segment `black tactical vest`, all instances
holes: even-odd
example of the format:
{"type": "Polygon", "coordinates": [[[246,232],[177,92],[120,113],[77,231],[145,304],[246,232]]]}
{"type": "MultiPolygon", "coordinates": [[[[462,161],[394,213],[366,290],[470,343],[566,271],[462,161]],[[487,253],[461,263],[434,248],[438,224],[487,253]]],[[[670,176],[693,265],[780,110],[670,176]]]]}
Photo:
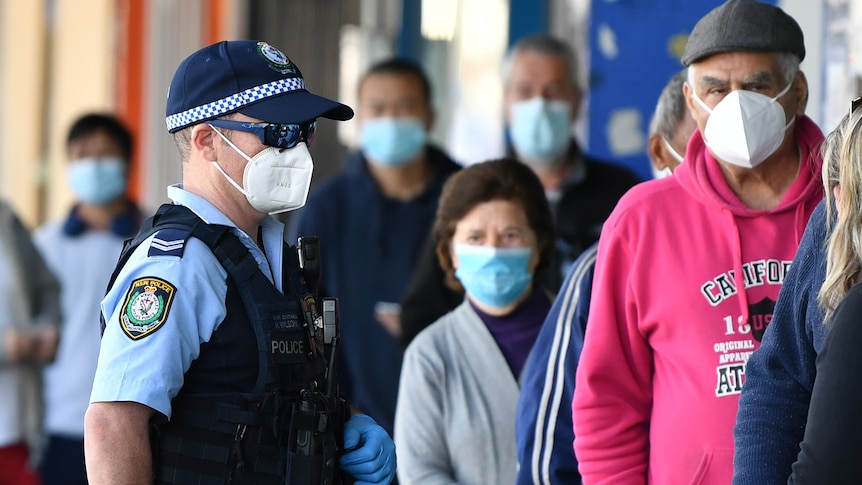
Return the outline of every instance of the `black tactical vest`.
{"type": "MultiPolygon", "coordinates": [[[[228,273],[225,317],[208,342],[201,345],[200,354],[185,374],[183,387],[172,401],[171,421],[154,421],[151,428],[156,484],[231,484],[343,484],[335,463],[341,445],[346,408],[342,401],[322,392],[326,381],[327,367],[325,348],[314,333],[316,304],[308,289],[293,246],[284,249],[283,295],[263,274],[248,250],[227,226],[206,224],[189,209],[178,205],[163,205],[124,249],[111,281],[115,278],[136,247],[156,231],[171,230],[174,237],[194,237],[206,243],[228,273]]],[[[201,305],[221,303],[201,301],[201,305]]]]}

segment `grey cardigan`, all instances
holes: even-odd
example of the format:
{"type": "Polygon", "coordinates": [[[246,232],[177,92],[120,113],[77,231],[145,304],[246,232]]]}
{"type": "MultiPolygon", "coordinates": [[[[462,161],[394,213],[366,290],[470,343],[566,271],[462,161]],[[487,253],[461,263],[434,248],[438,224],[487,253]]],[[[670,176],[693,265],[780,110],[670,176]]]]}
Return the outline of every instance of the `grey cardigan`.
{"type": "MultiPolygon", "coordinates": [[[[59,296],[60,287],[58,282],[39,254],[32,242],[28,231],[7,204],[0,200],[0,257],[8,258],[13,274],[21,288],[20,294],[24,300],[18,307],[24,310],[28,314],[17,316],[16,320],[28,329],[41,325],[59,326],[62,321],[59,296]]],[[[33,364],[21,364],[24,375],[25,388],[21,391],[27,415],[20,417],[25,429],[25,437],[30,450],[31,463],[39,458],[42,427],[42,384],[41,367],[33,364]]],[[[0,366],[8,365],[5,342],[1,341],[4,328],[0,321],[0,366]]]]}
{"type": "Polygon", "coordinates": [[[515,483],[517,471],[514,425],[519,391],[519,386],[493,337],[466,299],[460,306],[434,323],[415,338],[405,352],[396,411],[394,437],[398,458],[398,478],[401,485],[422,484],[506,485],[515,483]]]}

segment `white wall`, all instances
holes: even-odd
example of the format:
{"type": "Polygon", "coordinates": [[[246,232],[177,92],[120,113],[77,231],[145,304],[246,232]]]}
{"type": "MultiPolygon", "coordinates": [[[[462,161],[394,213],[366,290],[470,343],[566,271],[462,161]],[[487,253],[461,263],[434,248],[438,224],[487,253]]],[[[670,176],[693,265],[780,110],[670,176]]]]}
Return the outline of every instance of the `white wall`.
{"type": "Polygon", "coordinates": [[[806,56],[801,67],[807,78],[809,86],[809,102],[807,108],[807,113],[825,132],[834,128],[834,123],[826,118],[824,111],[824,77],[823,40],[824,36],[823,21],[824,0],[815,1],[809,0],[779,0],[778,5],[796,20],[802,28],[805,40],[806,56]]]}

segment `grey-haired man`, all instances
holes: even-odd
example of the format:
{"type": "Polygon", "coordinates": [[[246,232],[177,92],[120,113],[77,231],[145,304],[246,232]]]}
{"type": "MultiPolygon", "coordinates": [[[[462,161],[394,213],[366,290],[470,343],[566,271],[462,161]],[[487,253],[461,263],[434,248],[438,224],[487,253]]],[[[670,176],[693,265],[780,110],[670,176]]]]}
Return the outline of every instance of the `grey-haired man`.
{"type": "Polygon", "coordinates": [[[694,27],[681,61],[688,67],[688,80],[683,89],[697,129],[688,144],[685,158],[672,177],[636,186],[623,197],[604,227],[600,240],[584,347],[578,366],[573,404],[575,449],[584,483],[729,483],[733,474],[733,429],[748,356],[759,347],[785,275],[795,254],[807,220],[822,197],[819,148],[824,135],[804,113],[808,97],[807,83],[798,66],[805,53],[802,31],[796,21],[774,5],[746,0],[732,0],[709,12],[694,27]]]}

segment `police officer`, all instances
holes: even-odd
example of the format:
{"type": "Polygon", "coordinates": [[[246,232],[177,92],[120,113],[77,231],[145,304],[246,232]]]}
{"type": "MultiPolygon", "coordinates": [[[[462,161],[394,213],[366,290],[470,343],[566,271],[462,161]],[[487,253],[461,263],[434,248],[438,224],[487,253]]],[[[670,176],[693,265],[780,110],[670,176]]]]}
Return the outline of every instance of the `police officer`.
{"type": "Polygon", "coordinates": [[[350,107],[307,92],[300,70],[281,51],[265,43],[245,40],[224,42],[202,48],[181,63],[171,83],[167,104],[167,129],[174,134],[183,162],[183,183],[167,188],[173,204],[163,206],[124,253],[102,306],[104,333],[94,385],[85,425],[85,459],[91,484],[141,483],[183,483],[322,483],[335,467],[335,459],[318,460],[317,451],[344,447],[338,465],[360,483],[389,483],[395,472],[395,452],[391,437],[367,415],[353,415],[339,428],[330,393],[322,392],[327,376],[325,355],[315,334],[314,301],[294,252],[284,244],[284,225],[267,215],[299,208],[306,202],[313,164],[308,149],[318,116],[344,121],[354,116],[350,107]],[[337,442],[317,441],[317,435],[331,435],[337,430],[337,442]]]}

